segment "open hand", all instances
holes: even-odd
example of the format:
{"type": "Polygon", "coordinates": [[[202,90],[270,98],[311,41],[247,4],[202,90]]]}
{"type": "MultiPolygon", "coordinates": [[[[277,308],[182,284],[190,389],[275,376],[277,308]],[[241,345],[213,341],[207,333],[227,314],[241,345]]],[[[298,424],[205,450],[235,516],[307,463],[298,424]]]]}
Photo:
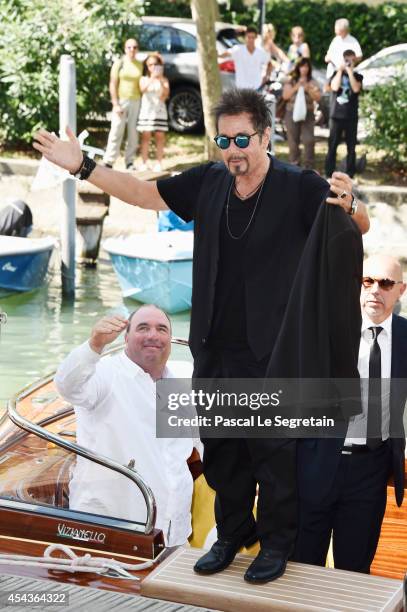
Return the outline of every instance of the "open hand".
{"type": "Polygon", "coordinates": [[[89,342],[90,347],[97,353],[101,353],[106,345],[111,343],[118,338],[118,337],[127,326],[128,324],[128,320],[118,315],[114,316],[108,316],[104,317],[95,324],[92,330],[89,342]]]}
{"type": "Polygon", "coordinates": [[[34,136],[34,140],[33,147],[42,153],[47,160],[73,173],[77,171],[81,165],[83,157],[79,142],[69,127],[66,127],[66,133],[69,139],[68,141],[62,140],[53,133],[51,133],[44,129],[40,129],[34,136]]]}

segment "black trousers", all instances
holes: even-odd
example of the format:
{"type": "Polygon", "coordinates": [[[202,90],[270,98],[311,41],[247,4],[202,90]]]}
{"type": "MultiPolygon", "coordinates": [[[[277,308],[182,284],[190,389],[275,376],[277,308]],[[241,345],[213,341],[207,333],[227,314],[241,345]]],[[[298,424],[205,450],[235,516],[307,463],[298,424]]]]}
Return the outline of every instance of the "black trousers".
{"type": "Polygon", "coordinates": [[[387,500],[387,483],[391,468],[391,445],[387,443],[373,451],[361,454],[341,455],[340,461],[329,496],[320,503],[312,503],[312,495],[300,496],[298,534],[293,560],[324,567],[332,533],[333,541],[333,551],[335,568],[368,573],[376,551],[387,500]]]}
{"type": "MultiPolygon", "coordinates": [[[[273,548],[289,554],[293,550],[296,534],[297,512],[296,471],[296,440],[233,438],[223,439],[202,439],[204,446],[203,468],[207,483],[216,491],[215,509],[218,537],[237,541],[256,534],[263,546],[273,548]],[[253,509],[258,484],[257,521],[253,517],[253,509]]],[[[194,378],[264,378],[269,357],[257,362],[250,350],[234,350],[204,349],[195,359],[194,378]]]]}
{"type": "Polygon", "coordinates": [[[356,156],[357,130],[358,118],[354,119],[330,119],[329,128],[330,128],[328,144],[328,151],[325,163],[325,173],[329,178],[335,170],[336,166],[336,158],[337,148],[341,142],[342,134],[344,134],[347,149],[346,172],[350,177],[354,176],[356,169],[356,156]]]}

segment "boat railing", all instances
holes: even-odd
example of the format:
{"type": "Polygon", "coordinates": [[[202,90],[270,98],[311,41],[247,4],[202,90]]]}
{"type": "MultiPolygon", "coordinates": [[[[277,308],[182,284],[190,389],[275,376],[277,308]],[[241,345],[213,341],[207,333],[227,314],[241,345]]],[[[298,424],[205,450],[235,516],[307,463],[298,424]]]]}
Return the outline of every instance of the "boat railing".
{"type": "MultiPolygon", "coordinates": [[[[64,449],[114,471],[124,476],[134,482],[143,495],[146,506],[147,512],[146,522],[144,526],[144,533],[147,535],[153,531],[156,520],[156,504],[153,492],[133,466],[133,461],[130,461],[129,465],[125,466],[104,455],[95,452],[74,442],[65,439],[59,435],[49,431],[40,425],[36,424],[22,416],[17,409],[18,403],[45,384],[43,378],[41,381],[31,384],[14,396],[8,401],[7,408],[8,416],[13,423],[24,430],[64,449]]],[[[173,338],[172,343],[177,345],[188,346],[188,341],[178,338],[173,338]]],[[[103,356],[113,354],[123,349],[122,345],[110,349],[103,356]]],[[[46,382],[50,382],[53,379],[54,373],[46,377],[46,382]]]]}

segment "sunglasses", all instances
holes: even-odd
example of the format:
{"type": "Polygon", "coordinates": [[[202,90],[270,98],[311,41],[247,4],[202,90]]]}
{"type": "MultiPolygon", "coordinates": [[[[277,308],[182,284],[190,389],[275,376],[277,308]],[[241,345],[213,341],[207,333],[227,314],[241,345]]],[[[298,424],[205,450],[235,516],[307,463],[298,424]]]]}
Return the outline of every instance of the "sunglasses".
{"type": "Polygon", "coordinates": [[[370,288],[377,282],[378,286],[382,289],[386,291],[390,291],[396,284],[401,284],[403,281],[395,281],[391,279],[386,278],[382,279],[378,279],[370,277],[363,277],[362,281],[362,285],[366,288],[370,288]]]}
{"type": "Polygon", "coordinates": [[[229,148],[231,141],[233,141],[235,145],[239,148],[243,149],[249,147],[250,140],[253,136],[257,134],[257,132],[250,135],[242,134],[238,134],[234,137],[230,137],[223,135],[217,135],[214,139],[215,143],[220,149],[225,150],[229,148]]]}
{"type": "Polygon", "coordinates": [[[135,46],[126,46],[126,49],[137,49],[139,48],[138,45],[133,45],[135,46]]]}

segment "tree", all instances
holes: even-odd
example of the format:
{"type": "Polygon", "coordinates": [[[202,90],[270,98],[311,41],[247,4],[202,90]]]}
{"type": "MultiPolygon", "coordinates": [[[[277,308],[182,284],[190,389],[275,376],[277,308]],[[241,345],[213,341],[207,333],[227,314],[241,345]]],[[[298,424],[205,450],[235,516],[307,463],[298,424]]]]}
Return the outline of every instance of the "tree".
{"type": "Polygon", "coordinates": [[[221,81],[217,58],[215,27],[215,17],[214,2],[206,0],[191,0],[191,7],[192,15],[197,27],[197,33],[199,64],[199,69],[201,93],[203,108],[206,137],[205,147],[207,158],[212,160],[219,159],[219,152],[213,140],[216,134],[216,126],[210,110],[219,99],[221,94],[221,81]]]}

